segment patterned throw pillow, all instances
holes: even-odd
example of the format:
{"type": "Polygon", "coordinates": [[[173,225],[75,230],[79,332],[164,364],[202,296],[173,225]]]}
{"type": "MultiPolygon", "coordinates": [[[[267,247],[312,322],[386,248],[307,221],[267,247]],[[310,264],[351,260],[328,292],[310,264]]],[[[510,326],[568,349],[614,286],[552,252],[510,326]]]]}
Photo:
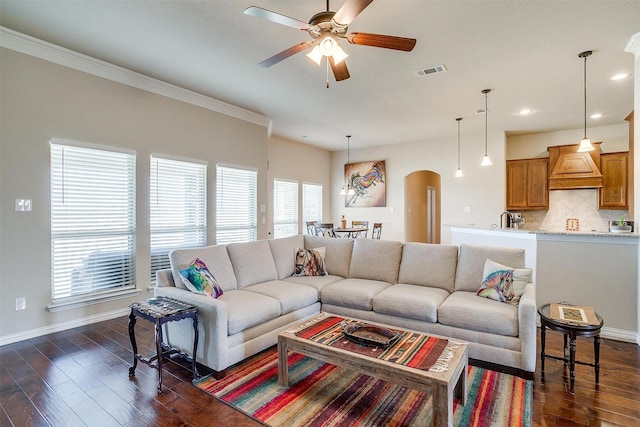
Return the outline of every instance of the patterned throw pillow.
{"type": "Polygon", "coordinates": [[[312,249],[298,249],[295,260],[294,276],[323,276],[327,274],[326,271],[324,259],[326,251],[326,247],[320,247],[312,249]]]}
{"type": "Polygon", "coordinates": [[[526,285],[532,281],[532,270],[528,268],[522,269],[515,269],[498,263],[488,258],[485,263],[483,274],[483,280],[480,288],[477,292],[478,296],[489,298],[498,301],[514,304],[518,304],[520,298],[524,292],[526,285]]]}
{"type": "Polygon", "coordinates": [[[208,269],[205,263],[198,258],[196,258],[187,269],[178,270],[184,284],[190,291],[195,293],[209,296],[213,298],[217,298],[223,294],[223,290],[218,284],[214,276],[208,269]]]}

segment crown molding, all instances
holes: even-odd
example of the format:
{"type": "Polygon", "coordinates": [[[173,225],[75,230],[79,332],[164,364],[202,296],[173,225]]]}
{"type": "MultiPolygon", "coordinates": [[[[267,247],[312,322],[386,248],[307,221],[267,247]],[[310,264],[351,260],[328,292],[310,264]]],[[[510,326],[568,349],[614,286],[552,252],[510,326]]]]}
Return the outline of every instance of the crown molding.
{"type": "Polygon", "coordinates": [[[640,32],[631,36],[624,50],[627,52],[634,54],[636,59],[640,57],[640,32]]]}
{"type": "Polygon", "coordinates": [[[268,128],[268,135],[271,136],[272,119],[254,112],[233,105],[198,93],[130,70],[62,47],[0,26],[0,46],[11,50],[96,76],[173,99],[194,105],[268,128]]]}

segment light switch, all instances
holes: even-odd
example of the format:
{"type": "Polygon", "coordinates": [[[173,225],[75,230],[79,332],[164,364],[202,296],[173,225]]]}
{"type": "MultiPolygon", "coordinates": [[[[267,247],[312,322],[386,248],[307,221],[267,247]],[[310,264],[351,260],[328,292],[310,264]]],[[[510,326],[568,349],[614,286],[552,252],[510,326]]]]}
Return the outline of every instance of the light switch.
{"type": "Polygon", "coordinates": [[[28,211],[32,211],[32,200],[30,199],[16,199],[15,202],[15,211],[24,212],[28,211]]]}
{"type": "Polygon", "coordinates": [[[471,212],[471,207],[464,207],[464,213],[466,214],[470,214],[471,212]]]}

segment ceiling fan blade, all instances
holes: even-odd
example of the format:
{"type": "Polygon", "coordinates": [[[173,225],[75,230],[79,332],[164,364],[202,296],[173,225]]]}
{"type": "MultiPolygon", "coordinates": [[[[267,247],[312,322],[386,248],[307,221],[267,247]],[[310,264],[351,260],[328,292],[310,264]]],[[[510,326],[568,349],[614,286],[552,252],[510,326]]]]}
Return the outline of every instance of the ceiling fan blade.
{"type": "Polygon", "coordinates": [[[374,0],[347,0],[335,14],[333,20],[337,23],[341,25],[349,25],[370,3],[374,0]]]}
{"type": "Polygon", "coordinates": [[[394,36],[365,33],[356,33],[347,34],[347,38],[350,43],[358,45],[364,45],[383,48],[405,51],[412,51],[416,43],[416,39],[394,36]]]}
{"type": "Polygon", "coordinates": [[[350,76],[347,67],[346,62],[344,60],[337,64],[335,64],[333,57],[328,57],[334,76],[336,81],[340,81],[348,79],[350,76]]]}
{"type": "Polygon", "coordinates": [[[260,18],[276,23],[294,28],[301,30],[308,30],[312,27],[308,23],[274,12],[255,6],[251,6],[244,10],[244,14],[260,18]]]}
{"type": "Polygon", "coordinates": [[[306,41],[293,46],[271,57],[266,59],[257,65],[264,67],[269,67],[299,52],[304,50],[314,43],[310,41],[306,41]]]}

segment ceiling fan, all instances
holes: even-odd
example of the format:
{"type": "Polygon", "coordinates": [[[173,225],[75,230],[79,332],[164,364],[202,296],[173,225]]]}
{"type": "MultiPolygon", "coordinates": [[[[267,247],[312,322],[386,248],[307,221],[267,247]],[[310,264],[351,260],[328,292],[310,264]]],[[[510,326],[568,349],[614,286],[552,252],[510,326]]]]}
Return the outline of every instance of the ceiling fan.
{"type": "Polygon", "coordinates": [[[356,32],[348,34],[348,25],[374,0],[348,0],[335,12],[329,10],[329,0],[326,0],[326,11],[320,12],[312,16],[308,23],[274,12],[255,6],[249,7],[244,10],[245,14],[308,32],[312,39],[295,45],[259,63],[263,67],[269,67],[287,58],[308,48],[313,49],[306,55],[320,66],[323,55],[327,57],[336,81],[347,80],[350,76],[344,59],[348,56],[338,44],[338,40],[346,40],[352,44],[369,46],[410,52],[416,44],[416,39],[395,36],[356,32]]]}

